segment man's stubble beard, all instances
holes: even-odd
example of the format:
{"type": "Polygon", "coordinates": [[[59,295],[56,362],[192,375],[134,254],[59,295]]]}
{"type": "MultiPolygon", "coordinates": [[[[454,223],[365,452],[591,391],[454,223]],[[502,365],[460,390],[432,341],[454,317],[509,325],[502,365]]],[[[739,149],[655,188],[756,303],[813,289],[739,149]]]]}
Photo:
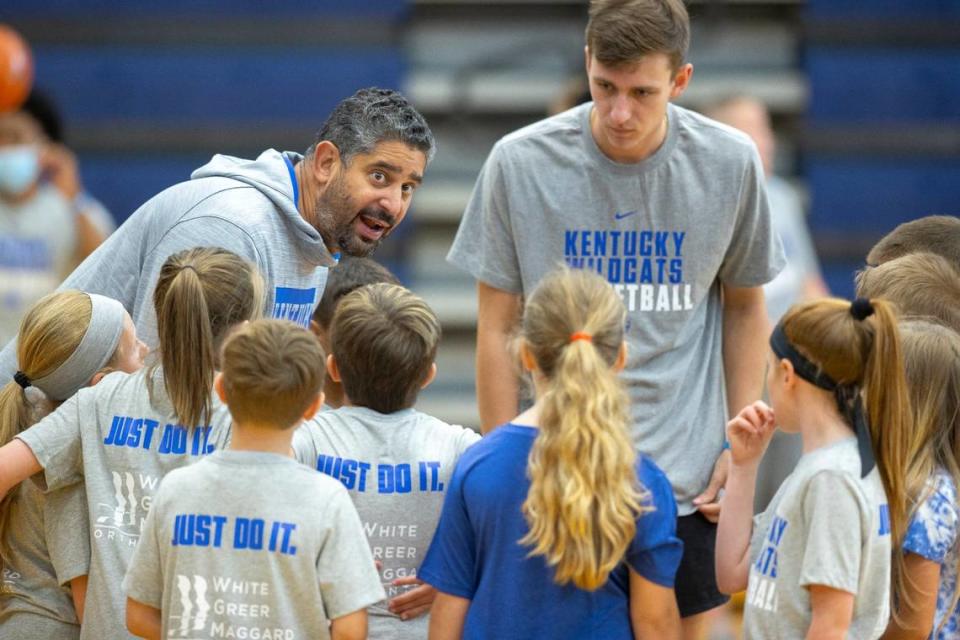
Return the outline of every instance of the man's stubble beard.
{"type": "Polygon", "coordinates": [[[355,221],[359,213],[356,209],[348,193],[343,178],[339,176],[316,197],[314,209],[314,225],[328,248],[337,247],[345,254],[357,257],[365,257],[371,255],[379,245],[380,241],[371,242],[361,239],[354,230],[355,221]]]}

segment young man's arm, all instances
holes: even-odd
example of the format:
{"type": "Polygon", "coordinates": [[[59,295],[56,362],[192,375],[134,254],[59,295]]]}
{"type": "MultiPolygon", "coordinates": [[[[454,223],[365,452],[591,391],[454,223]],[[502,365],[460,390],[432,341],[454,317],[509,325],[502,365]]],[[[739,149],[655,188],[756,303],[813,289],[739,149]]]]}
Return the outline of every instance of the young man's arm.
{"type": "Polygon", "coordinates": [[[462,638],[464,622],[471,602],[470,600],[442,592],[438,592],[430,613],[429,640],[458,640],[462,638]]]}
{"type": "Polygon", "coordinates": [[[634,640],[672,640],[681,638],[681,623],[674,589],[662,586],[644,578],[631,568],[629,588],[630,596],[630,614],[634,640]]]}
{"type": "MultiPolygon", "coordinates": [[[[769,327],[762,287],[734,287],[723,284],[722,347],[728,409],[728,416],[735,416],[743,408],[760,398],[762,393],[766,347],[769,327]]],[[[729,468],[729,453],[725,450],[715,463],[714,471],[707,489],[693,501],[711,522],[718,522],[720,508],[718,500],[718,491],[725,485],[729,468]]]]}
{"type": "Polygon", "coordinates": [[[495,288],[478,281],[478,315],[477,338],[477,394],[481,425],[481,430],[484,434],[515,417],[519,406],[519,382],[516,365],[510,351],[510,341],[519,322],[521,311],[521,296],[495,288]]]}
{"type": "Polygon", "coordinates": [[[853,615],[854,595],[848,592],[820,585],[809,585],[809,589],[812,615],[811,623],[806,635],[807,640],[845,640],[853,615]]]}
{"type": "Polygon", "coordinates": [[[934,626],[941,567],[940,563],[925,558],[917,554],[907,553],[905,557],[905,583],[906,597],[899,598],[899,620],[892,617],[881,640],[924,640],[929,637],[934,626]]]}
{"type": "Polygon", "coordinates": [[[162,627],[160,610],[127,597],[126,618],[126,625],[131,634],[147,640],[160,640],[162,627]]]}
{"type": "Polygon", "coordinates": [[[365,609],[359,610],[332,620],[331,625],[331,640],[366,640],[367,636],[367,613],[365,609]]]}

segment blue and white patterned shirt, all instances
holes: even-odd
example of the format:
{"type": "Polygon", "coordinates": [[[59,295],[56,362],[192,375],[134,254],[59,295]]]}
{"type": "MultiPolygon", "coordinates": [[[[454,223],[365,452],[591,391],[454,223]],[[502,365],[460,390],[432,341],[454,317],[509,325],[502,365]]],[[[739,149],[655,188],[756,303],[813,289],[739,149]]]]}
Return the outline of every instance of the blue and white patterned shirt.
{"type": "Polygon", "coordinates": [[[904,540],[904,550],[940,564],[941,569],[936,611],[931,639],[942,640],[960,637],[960,604],[950,608],[957,585],[957,564],[960,551],[960,538],[957,533],[960,526],[960,515],[958,511],[956,487],[949,473],[944,468],[938,468],[928,481],[929,494],[919,506],[910,523],[904,540]],[[946,621],[941,628],[941,623],[946,617],[946,621]]]}

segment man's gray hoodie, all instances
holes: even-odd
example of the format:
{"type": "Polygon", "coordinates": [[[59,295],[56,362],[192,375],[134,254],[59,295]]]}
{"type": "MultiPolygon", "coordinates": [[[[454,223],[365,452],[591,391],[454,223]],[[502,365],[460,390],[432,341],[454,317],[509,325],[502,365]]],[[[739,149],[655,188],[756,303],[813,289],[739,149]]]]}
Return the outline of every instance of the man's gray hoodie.
{"type": "MultiPolygon", "coordinates": [[[[191,180],[170,187],[146,202],[63,282],[60,289],[77,289],[118,299],[131,314],[141,340],[154,349],[157,345],[157,326],[152,296],[161,266],[170,255],[182,250],[200,246],[223,247],[257,265],[267,282],[266,316],[289,319],[307,327],[313,310],[324,289],[328,268],[336,264],[318,232],[302,218],[297,208],[293,166],[302,159],[298,154],[270,149],[252,161],[219,154],[192,174],[191,180]]],[[[0,383],[9,382],[16,370],[15,340],[10,342],[0,355],[0,383]]]]}

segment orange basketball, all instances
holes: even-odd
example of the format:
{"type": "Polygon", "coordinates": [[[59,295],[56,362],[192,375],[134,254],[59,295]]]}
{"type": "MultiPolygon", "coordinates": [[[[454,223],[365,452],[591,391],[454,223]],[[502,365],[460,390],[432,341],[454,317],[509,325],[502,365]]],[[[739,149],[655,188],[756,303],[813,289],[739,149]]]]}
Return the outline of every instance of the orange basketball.
{"type": "Polygon", "coordinates": [[[33,78],[33,62],[29,47],[16,31],[5,25],[0,24],[0,113],[17,110],[30,92],[33,78]]]}

